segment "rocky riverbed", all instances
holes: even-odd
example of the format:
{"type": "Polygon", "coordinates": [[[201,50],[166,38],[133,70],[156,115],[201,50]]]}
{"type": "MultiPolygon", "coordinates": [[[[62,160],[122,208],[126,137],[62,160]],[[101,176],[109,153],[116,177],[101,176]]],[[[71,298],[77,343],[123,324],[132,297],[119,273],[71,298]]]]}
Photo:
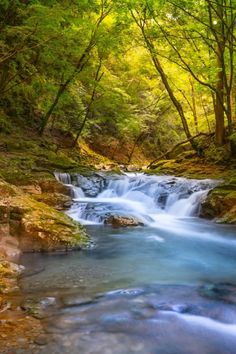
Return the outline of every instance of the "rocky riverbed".
{"type": "MultiPolygon", "coordinates": [[[[32,316],[32,306],[22,306],[22,300],[18,284],[18,280],[23,270],[18,261],[21,252],[27,251],[64,251],[83,248],[89,246],[89,239],[83,227],[64,213],[72,204],[71,189],[52,178],[37,180],[33,183],[22,184],[18,186],[10,184],[3,180],[0,180],[1,199],[0,204],[0,273],[1,277],[0,288],[0,319],[1,323],[0,346],[0,353],[7,353],[14,349],[28,350],[37,352],[37,348],[47,342],[40,320],[32,316]]],[[[202,205],[201,212],[201,217],[213,219],[222,223],[236,223],[236,183],[231,174],[210,192],[202,205]]],[[[95,196],[98,192],[100,184],[105,185],[104,176],[98,174],[90,178],[80,176],[80,183],[85,192],[90,192],[95,196]]],[[[143,224],[138,220],[128,219],[124,214],[117,224],[116,220],[117,216],[112,216],[109,222],[116,227],[122,227],[125,219],[125,226],[134,226],[143,224]]],[[[225,177],[222,171],[214,177],[225,177]]]]}

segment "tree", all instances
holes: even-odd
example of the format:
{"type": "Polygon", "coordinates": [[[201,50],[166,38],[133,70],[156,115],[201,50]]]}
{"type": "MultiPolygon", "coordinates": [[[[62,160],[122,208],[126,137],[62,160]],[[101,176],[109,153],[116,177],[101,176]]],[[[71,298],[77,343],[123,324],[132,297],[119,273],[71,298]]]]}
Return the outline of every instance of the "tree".
{"type": "Polygon", "coordinates": [[[58,89],[56,96],[48,110],[44,116],[41,123],[40,132],[41,136],[43,134],[46,127],[51,116],[61,97],[68,87],[77,76],[83,70],[89,59],[90,54],[96,44],[97,38],[99,34],[99,29],[103,21],[107,17],[111,10],[111,3],[107,0],[101,0],[100,5],[100,12],[98,18],[97,18],[93,28],[87,45],[82,52],[77,61],[74,69],[71,74],[67,78],[66,80],[62,80],[58,89]]]}
{"type": "Polygon", "coordinates": [[[167,59],[173,61],[183,69],[190,73],[193,78],[204,87],[208,87],[214,97],[215,123],[216,123],[215,138],[217,145],[222,145],[225,140],[225,128],[224,119],[225,113],[228,121],[228,133],[232,134],[232,99],[234,76],[234,57],[235,45],[234,41],[235,37],[234,33],[236,22],[236,8],[234,8],[230,0],[206,0],[203,2],[195,1],[191,1],[183,6],[181,2],[175,1],[167,0],[165,9],[167,17],[163,23],[156,9],[152,9],[152,18],[156,25],[162,33],[166,43],[172,51],[171,56],[167,59]],[[175,35],[177,29],[178,36],[175,35]]]}
{"type": "MultiPolygon", "coordinates": [[[[130,10],[132,17],[137,25],[141,31],[144,41],[149,52],[154,65],[162,80],[164,86],[167,91],[170,98],[178,113],[181,120],[184,131],[187,138],[190,139],[191,135],[182,105],[176,97],[172,88],[171,87],[170,83],[158,56],[158,51],[155,47],[152,37],[152,32],[149,32],[149,30],[151,19],[149,15],[149,8],[144,5],[137,10],[137,7],[135,10],[131,8],[130,10]]],[[[194,143],[193,146],[194,148],[194,143]]]]}

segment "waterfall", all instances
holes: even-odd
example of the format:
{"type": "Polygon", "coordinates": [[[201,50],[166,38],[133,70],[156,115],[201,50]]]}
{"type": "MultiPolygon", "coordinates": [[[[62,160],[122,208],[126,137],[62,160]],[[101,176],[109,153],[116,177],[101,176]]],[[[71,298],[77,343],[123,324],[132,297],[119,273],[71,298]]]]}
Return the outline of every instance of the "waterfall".
{"type": "Polygon", "coordinates": [[[218,181],[208,180],[210,179],[198,180],[169,176],[150,176],[142,174],[135,174],[115,175],[111,176],[97,173],[90,177],[85,177],[78,174],[58,173],[54,173],[57,179],[71,188],[74,201],[73,206],[67,212],[70,216],[84,224],[91,224],[103,223],[109,216],[114,215],[135,217],[145,224],[153,226],[162,220],[167,220],[166,217],[174,218],[193,217],[198,215],[200,205],[210,189],[217,185],[218,181]]]}

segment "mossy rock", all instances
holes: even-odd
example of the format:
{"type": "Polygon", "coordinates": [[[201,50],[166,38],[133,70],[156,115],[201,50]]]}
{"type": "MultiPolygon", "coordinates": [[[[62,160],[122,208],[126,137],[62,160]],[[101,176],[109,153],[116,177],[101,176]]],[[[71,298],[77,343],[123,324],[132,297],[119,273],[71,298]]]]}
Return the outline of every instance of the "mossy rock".
{"type": "Polygon", "coordinates": [[[88,243],[88,238],[84,230],[81,226],[66,215],[50,209],[45,210],[44,208],[43,212],[37,209],[25,214],[21,222],[20,242],[20,246],[23,251],[49,251],[62,250],[79,249],[85,247],[88,243]]]}
{"type": "Polygon", "coordinates": [[[34,197],[37,201],[42,202],[48,205],[53,207],[58,210],[64,210],[68,208],[72,205],[72,201],[70,196],[59,193],[44,193],[40,194],[35,194],[34,197]]]}
{"type": "Polygon", "coordinates": [[[74,221],[68,216],[43,203],[34,200],[30,198],[21,197],[21,199],[17,197],[16,204],[21,206],[26,204],[30,209],[24,213],[22,220],[21,218],[19,238],[20,248],[24,251],[44,251],[65,250],[77,248],[78,249],[88,245],[89,240],[83,227],[78,223],[74,221]]]}
{"type": "Polygon", "coordinates": [[[201,209],[201,216],[207,218],[211,219],[215,218],[217,222],[226,223],[231,223],[236,224],[236,190],[234,184],[227,183],[223,183],[211,191],[209,193],[206,199],[202,204],[201,209]]]}
{"type": "Polygon", "coordinates": [[[78,249],[88,245],[89,239],[83,227],[78,222],[74,221],[68,216],[63,213],[56,210],[52,207],[36,200],[24,193],[16,187],[12,186],[5,182],[1,182],[0,187],[6,189],[5,197],[0,200],[0,210],[7,214],[5,219],[9,220],[10,228],[10,234],[18,236],[20,247],[22,251],[52,251],[59,250],[78,249]]]}
{"type": "Polygon", "coordinates": [[[19,193],[18,189],[14,186],[9,184],[2,180],[0,180],[0,198],[7,198],[15,196],[19,194],[19,193]]]}
{"type": "Polygon", "coordinates": [[[70,189],[69,187],[64,185],[60,182],[54,179],[48,180],[49,179],[45,180],[38,181],[39,186],[40,186],[43,193],[57,193],[61,194],[70,195],[71,193],[70,189]]]}

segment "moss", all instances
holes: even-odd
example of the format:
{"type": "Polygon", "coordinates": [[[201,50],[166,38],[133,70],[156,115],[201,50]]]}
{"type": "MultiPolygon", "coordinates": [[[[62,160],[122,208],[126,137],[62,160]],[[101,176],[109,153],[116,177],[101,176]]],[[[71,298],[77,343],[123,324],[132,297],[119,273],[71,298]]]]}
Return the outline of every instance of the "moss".
{"type": "Polygon", "coordinates": [[[221,147],[217,147],[213,144],[211,144],[207,149],[205,153],[205,155],[206,161],[215,163],[216,164],[225,164],[229,162],[231,157],[231,153],[229,147],[225,145],[226,146],[221,147]]]}
{"type": "Polygon", "coordinates": [[[216,221],[220,223],[236,223],[236,191],[233,185],[229,185],[231,184],[227,183],[223,183],[210,192],[202,206],[202,210],[201,212],[202,216],[210,218],[216,218],[216,221]]]}
{"type": "Polygon", "coordinates": [[[0,180],[0,194],[1,198],[4,198],[16,196],[16,195],[20,193],[19,192],[17,188],[16,187],[4,182],[0,180]]]}
{"type": "Polygon", "coordinates": [[[37,194],[33,196],[36,200],[44,203],[57,209],[58,210],[62,210],[67,208],[72,205],[71,197],[68,196],[60,193],[43,193],[37,195],[37,194]]]}
{"type": "Polygon", "coordinates": [[[11,208],[16,214],[16,208],[28,208],[23,210],[23,216],[21,220],[21,228],[20,243],[23,250],[42,250],[46,251],[48,250],[74,248],[72,247],[80,248],[86,245],[89,240],[82,226],[63,213],[59,212],[45,204],[34,200],[34,199],[22,195],[11,201],[11,208]]]}
{"type": "Polygon", "coordinates": [[[8,118],[2,110],[0,112],[0,132],[7,134],[11,134],[10,133],[12,129],[12,127],[8,118]]]}
{"type": "Polygon", "coordinates": [[[89,239],[83,227],[78,223],[74,221],[68,216],[43,203],[36,200],[24,193],[16,187],[12,186],[5,182],[1,181],[0,184],[0,189],[5,190],[4,194],[5,198],[1,198],[0,207],[6,214],[6,208],[9,209],[8,213],[9,217],[10,231],[13,234],[17,233],[19,238],[21,249],[25,251],[32,251],[65,250],[73,248],[80,248],[85,246],[89,243],[89,239]]]}

